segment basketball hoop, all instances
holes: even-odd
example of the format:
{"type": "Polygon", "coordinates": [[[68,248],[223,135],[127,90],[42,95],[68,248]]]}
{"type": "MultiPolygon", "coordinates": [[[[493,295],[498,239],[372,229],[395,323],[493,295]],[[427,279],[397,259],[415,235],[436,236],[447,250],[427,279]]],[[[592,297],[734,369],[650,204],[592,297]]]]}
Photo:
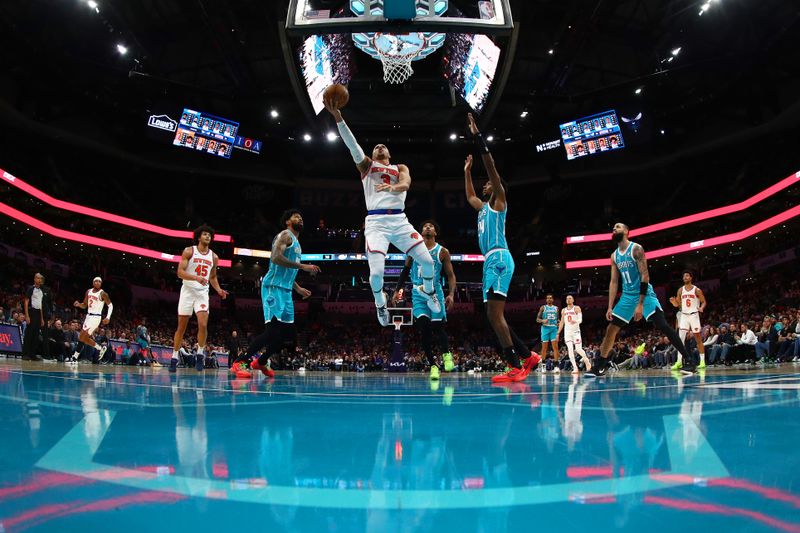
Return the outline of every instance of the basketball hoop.
{"type": "Polygon", "coordinates": [[[404,83],[414,72],[411,64],[422,51],[425,41],[421,34],[416,33],[404,35],[396,35],[377,32],[374,36],[373,41],[377,55],[383,66],[384,74],[383,78],[385,83],[398,84],[404,83]]]}

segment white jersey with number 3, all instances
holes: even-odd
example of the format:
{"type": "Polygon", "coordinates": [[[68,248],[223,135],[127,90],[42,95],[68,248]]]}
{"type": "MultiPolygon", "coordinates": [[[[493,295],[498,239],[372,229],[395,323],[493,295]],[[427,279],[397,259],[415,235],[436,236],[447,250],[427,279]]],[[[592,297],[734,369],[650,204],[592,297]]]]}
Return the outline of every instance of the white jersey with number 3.
{"type": "MultiPolygon", "coordinates": [[[[201,253],[196,246],[192,246],[192,254],[185,272],[204,278],[207,282],[210,278],[210,275],[213,264],[213,253],[210,249],[205,253],[201,253]]],[[[208,291],[209,284],[204,285],[194,280],[187,280],[183,279],[183,285],[198,290],[203,290],[208,291]]]]}
{"type": "Polygon", "coordinates": [[[389,209],[403,211],[405,207],[406,192],[397,193],[388,191],[376,192],[376,186],[383,184],[397,184],[399,181],[399,170],[397,165],[385,165],[374,160],[366,173],[362,177],[362,184],[364,191],[366,206],[368,211],[389,209]]]}

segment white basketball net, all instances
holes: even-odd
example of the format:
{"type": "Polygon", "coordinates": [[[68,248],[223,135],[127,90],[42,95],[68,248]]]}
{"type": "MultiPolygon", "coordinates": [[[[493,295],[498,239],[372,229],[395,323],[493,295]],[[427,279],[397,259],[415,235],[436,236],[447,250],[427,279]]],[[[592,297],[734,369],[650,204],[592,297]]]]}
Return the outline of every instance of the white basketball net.
{"type": "Polygon", "coordinates": [[[376,50],[383,65],[384,75],[383,79],[385,83],[398,84],[404,83],[413,73],[412,62],[419,54],[422,50],[417,48],[411,52],[403,53],[403,42],[397,39],[390,50],[382,50],[380,46],[376,46],[376,50]]]}
{"type": "Polygon", "coordinates": [[[384,76],[383,77],[385,83],[398,84],[404,83],[414,72],[411,64],[416,54],[409,56],[392,56],[379,53],[380,59],[383,65],[384,76]]]}

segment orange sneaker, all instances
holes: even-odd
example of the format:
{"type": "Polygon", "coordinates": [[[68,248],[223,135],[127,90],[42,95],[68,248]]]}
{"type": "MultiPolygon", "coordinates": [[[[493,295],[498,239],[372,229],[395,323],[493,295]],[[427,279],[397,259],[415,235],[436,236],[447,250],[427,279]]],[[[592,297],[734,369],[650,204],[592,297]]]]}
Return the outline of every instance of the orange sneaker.
{"type": "Polygon", "coordinates": [[[523,369],[529,372],[535,369],[541,362],[541,356],[532,350],[530,353],[530,357],[524,359],[523,364],[523,369]]]}
{"type": "Polygon", "coordinates": [[[493,383],[500,383],[517,382],[525,380],[528,377],[529,371],[524,368],[511,368],[508,372],[491,377],[493,383]]]}
{"type": "Polygon", "coordinates": [[[250,366],[254,370],[259,370],[266,376],[270,378],[274,378],[275,373],[272,369],[267,366],[259,365],[258,359],[253,359],[250,366]]]}

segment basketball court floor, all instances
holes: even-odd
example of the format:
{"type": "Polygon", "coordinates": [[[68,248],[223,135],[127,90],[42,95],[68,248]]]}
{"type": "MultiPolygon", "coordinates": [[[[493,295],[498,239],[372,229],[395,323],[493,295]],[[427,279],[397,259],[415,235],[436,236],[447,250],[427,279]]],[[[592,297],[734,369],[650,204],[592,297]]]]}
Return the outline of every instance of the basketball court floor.
{"type": "Polygon", "coordinates": [[[800,531],[800,460],[794,452],[800,439],[800,365],[749,371],[725,369],[692,376],[673,376],[667,372],[619,373],[600,380],[537,374],[511,389],[492,386],[488,376],[445,375],[436,388],[423,375],[326,373],[284,374],[273,380],[234,380],[224,370],[204,372],[117,368],[99,370],[90,366],[67,370],[49,365],[0,362],[0,422],[3,452],[0,456],[0,531],[108,531],[158,531],[231,530],[256,525],[263,531],[649,531],[800,531]]]}

